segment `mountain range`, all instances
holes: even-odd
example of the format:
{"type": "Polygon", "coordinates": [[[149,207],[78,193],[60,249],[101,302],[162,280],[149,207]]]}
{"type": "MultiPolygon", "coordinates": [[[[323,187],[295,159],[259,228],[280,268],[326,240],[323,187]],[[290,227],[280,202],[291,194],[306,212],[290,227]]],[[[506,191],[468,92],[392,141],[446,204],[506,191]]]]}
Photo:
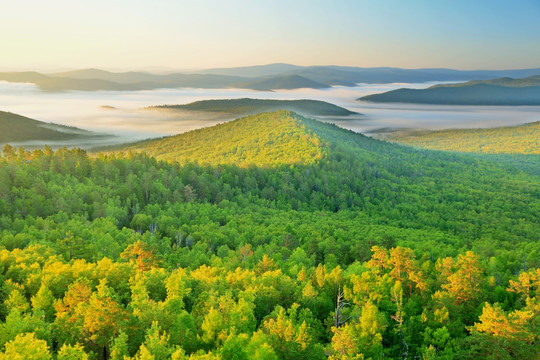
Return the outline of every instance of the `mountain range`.
{"type": "Polygon", "coordinates": [[[116,91],[145,90],[161,88],[238,88],[270,91],[280,89],[315,88],[324,88],[332,86],[353,86],[359,83],[393,83],[397,82],[412,83],[435,81],[483,80],[499,77],[522,77],[540,74],[540,69],[502,70],[466,70],[440,69],[405,69],[384,67],[376,68],[368,68],[337,66],[300,66],[288,64],[271,64],[256,66],[200,70],[202,71],[187,73],[156,74],[145,72],[113,72],[97,69],[86,69],[45,74],[32,71],[20,72],[0,72],[0,80],[11,82],[33,82],[45,91],[58,91],[77,90],[86,91],[109,90],[116,91]]]}

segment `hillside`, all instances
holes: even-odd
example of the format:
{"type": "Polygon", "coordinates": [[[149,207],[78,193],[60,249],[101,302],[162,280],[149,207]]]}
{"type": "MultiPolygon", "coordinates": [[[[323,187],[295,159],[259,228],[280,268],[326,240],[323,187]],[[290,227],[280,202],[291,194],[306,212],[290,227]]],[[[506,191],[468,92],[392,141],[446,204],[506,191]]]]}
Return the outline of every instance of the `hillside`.
{"type": "Polygon", "coordinates": [[[19,115],[8,112],[0,111],[0,143],[17,142],[35,140],[51,141],[66,140],[95,136],[97,134],[77,128],[47,123],[35,120],[19,115]]]}
{"type": "Polygon", "coordinates": [[[216,112],[230,114],[236,116],[249,115],[264,112],[268,112],[282,110],[292,111],[307,115],[320,116],[346,116],[356,113],[333,104],[322,101],[312,100],[284,100],[262,99],[244,98],[240,99],[203,100],[183,105],[163,105],[151,107],[148,109],[171,109],[191,111],[216,112]]]}
{"type": "Polygon", "coordinates": [[[538,309],[540,178],[484,159],[453,153],[421,149],[385,142],[286,111],[244,117],[235,121],[173,137],[131,145],[129,151],[89,155],[80,149],[4,152],[0,159],[0,248],[1,294],[0,349],[23,358],[21,351],[39,346],[46,360],[49,350],[66,358],[123,359],[315,359],[431,359],[537,358],[538,348],[536,325],[538,309]],[[145,150],[166,161],[136,152],[145,150]]]}
{"type": "Polygon", "coordinates": [[[300,163],[305,164],[313,163],[322,158],[322,151],[320,147],[321,140],[315,135],[305,131],[302,124],[302,117],[286,111],[272,113],[264,113],[247,117],[213,127],[200,129],[174,136],[156,140],[144,141],[120,149],[124,151],[144,152],[160,160],[176,161],[180,163],[196,160],[202,164],[235,164],[241,167],[245,167],[250,165],[265,166],[300,163]]]}
{"type": "Polygon", "coordinates": [[[483,81],[474,81],[457,84],[449,84],[432,86],[426,89],[400,89],[378,94],[369,95],[358,99],[359,100],[375,102],[391,102],[433,104],[464,105],[540,105],[540,75],[520,79],[502,78],[483,81]]]}
{"type": "Polygon", "coordinates": [[[518,126],[493,128],[471,129],[456,129],[429,131],[411,130],[413,131],[397,131],[386,133],[382,136],[385,140],[430,149],[489,154],[540,154],[540,122],[535,122],[518,126]]]}

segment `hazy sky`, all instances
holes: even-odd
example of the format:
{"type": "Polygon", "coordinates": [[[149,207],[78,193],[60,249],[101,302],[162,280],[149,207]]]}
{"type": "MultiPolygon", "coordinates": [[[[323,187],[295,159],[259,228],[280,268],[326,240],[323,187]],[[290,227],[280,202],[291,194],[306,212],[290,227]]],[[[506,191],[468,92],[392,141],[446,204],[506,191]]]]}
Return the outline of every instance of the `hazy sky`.
{"type": "Polygon", "coordinates": [[[423,67],[444,67],[464,69],[492,69],[540,67],[540,0],[352,0],[346,1],[288,0],[90,0],[1,0],[0,13],[0,69],[51,69],[97,67],[113,69],[169,68],[186,69],[239,66],[283,62],[305,65],[319,65],[330,64],[368,67],[385,66],[414,68],[423,67]]]}

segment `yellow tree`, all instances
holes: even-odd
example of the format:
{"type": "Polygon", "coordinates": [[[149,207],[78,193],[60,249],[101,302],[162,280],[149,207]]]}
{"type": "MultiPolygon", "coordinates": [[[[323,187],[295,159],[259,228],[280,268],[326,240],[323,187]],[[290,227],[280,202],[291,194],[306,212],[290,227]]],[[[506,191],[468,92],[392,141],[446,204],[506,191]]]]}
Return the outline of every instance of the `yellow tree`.
{"type": "Polygon", "coordinates": [[[456,263],[452,266],[452,270],[448,271],[448,266],[451,262],[447,260],[438,264],[439,271],[446,273],[450,272],[446,279],[446,283],[441,286],[455,299],[455,303],[459,304],[476,299],[477,299],[481,289],[481,281],[484,270],[480,263],[478,255],[468,250],[465,255],[460,254],[456,263]]]}
{"type": "Polygon", "coordinates": [[[471,327],[471,332],[478,332],[488,334],[493,336],[510,340],[516,340],[531,343],[538,339],[539,334],[535,334],[531,324],[537,314],[531,310],[526,308],[523,310],[515,310],[507,314],[502,309],[498,304],[492,305],[486,302],[479,318],[480,322],[471,327]]]}
{"type": "Polygon", "coordinates": [[[399,281],[406,285],[409,289],[409,295],[412,294],[413,284],[422,292],[427,289],[427,283],[415,257],[414,253],[411,249],[398,246],[390,250],[390,255],[388,259],[388,266],[391,268],[390,275],[395,281],[399,281]]]}
{"type": "Polygon", "coordinates": [[[48,360],[52,359],[46,341],[35,338],[33,333],[18,334],[13,341],[8,342],[5,346],[5,351],[0,354],[0,360],[48,360]]]}
{"type": "Polygon", "coordinates": [[[128,246],[120,255],[122,259],[125,259],[136,264],[137,268],[142,271],[146,271],[150,269],[159,265],[160,261],[153,252],[148,245],[138,240],[137,242],[128,246]]]}
{"type": "Polygon", "coordinates": [[[103,357],[107,358],[107,348],[111,340],[117,335],[128,319],[127,314],[120,304],[116,301],[111,289],[106,285],[106,281],[102,280],[96,292],[92,293],[89,284],[84,281],[79,281],[71,286],[63,300],[58,302],[55,306],[57,310],[57,318],[55,324],[58,331],[60,340],[65,343],[72,343],[76,341],[86,345],[94,351],[99,353],[103,353],[103,357]]]}
{"type": "MultiPolygon", "coordinates": [[[[280,307],[275,317],[268,318],[263,324],[263,328],[270,344],[281,359],[295,359],[304,358],[309,351],[309,347],[312,342],[307,330],[307,326],[305,322],[299,325],[294,323],[287,315],[285,309],[280,307]]],[[[293,310],[297,310],[298,304],[293,304],[293,310]]]]}
{"type": "Polygon", "coordinates": [[[540,268],[526,272],[522,272],[520,273],[517,281],[510,279],[508,288],[506,290],[510,292],[514,292],[518,294],[525,299],[529,298],[532,294],[536,297],[538,296],[538,292],[540,289],[540,268]]]}
{"type": "Polygon", "coordinates": [[[354,326],[350,324],[346,324],[338,328],[332,327],[333,336],[330,345],[331,349],[330,350],[331,354],[329,358],[331,360],[363,360],[364,357],[359,346],[359,341],[358,334],[354,326]]]}
{"type": "Polygon", "coordinates": [[[370,249],[373,253],[371,259],[367,262],[366,266],[374,271],[382,273],[383,269],[388,268],[388,250],[383,247],[374,246],[370,249]]]}
{"type": "Polygon", "coordinates": [[[117,335],[128,319],[127,313],[120,304],[116,301],[110,288],[106,285],[106,281],[102,280],[96,291],[90,297],[88,303],[85,303],[78,307],[75,316],[80,317],[83,321],[83,327],[81,333],[86,343],[92,347],[98,349],[102,349],[105,355],[106,349],[112,339],[117,335]]]}

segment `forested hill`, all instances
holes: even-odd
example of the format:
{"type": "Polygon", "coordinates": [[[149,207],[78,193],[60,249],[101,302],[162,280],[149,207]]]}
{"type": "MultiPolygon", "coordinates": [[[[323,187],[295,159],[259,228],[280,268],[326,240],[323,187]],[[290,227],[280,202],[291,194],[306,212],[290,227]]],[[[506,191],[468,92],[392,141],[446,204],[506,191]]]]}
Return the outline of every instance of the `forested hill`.
{"type": "Polygon", "coordinates": [[[166,160],[184,163],[191,161],[196,161],[202,164],[235,164],[241,167],[252,165],[263,166],[300,163],[305,164],[313,163],[321,158],[323,151],[320,138],[305,127],[303,123],[307,119],[288,111],[280,111],[271,113],[263,113],[246,117],[212,127],[200,129],[177,135],[160,139],[140,142],[119,149],[123,151],[145,152],[159,160],[166,160]]]}
{"type": "Polygon", "coordinates": [[[481,128],[471,129],[422,130],[407,130],[393,131],[382,134],[382,138],[394,142],[432,149],[479,153],[484,154],[533,154],[540,155],[540,121],[509,127],[481,128]]]}
{"type": "Polygon", "coordinates": [[[38,140],[49,141],[73,139],[95,136],[94,133],[77,128],[47,123],[31,119],[23,116],[8,112],[0,111],[0,143],[17,142],[33,140],[38,140]]]}
{"type": "Polygon", "coordinates": [[[465,105],[540,105],[540,76],[533,76],[521,79],[503,78],[481,81],[473,81],[457,84],[448,84],[432,86],[426,89],[410,89],[404,88],[383,93],[364,96],[358,100],[377,102],[390,102],[411,103],[434,104],[465,105]]]}
{"type": "Polygon", "coordinates": [[[161,105],[151,107],[147,109],[167,109],[192,111],[215,112],[229,114],[236,116],[242,116],[251,115],[263,112],[269,112],[281,110],[288,110],[310,116],[344,116],[351,115],[356,113],[342,107],[327,102],[315,100],[287,100],[265,99],[242,98],[240,99],[218,99],[198,101],[182,105],[161,105]]]}
{"type": "Polygon", "coordinates": [[[174,359],[179,360],[406,359],[535,359],[539,351],[538,333],[540,273],[539,177],[456,154],[416,149],[377,140],[284,111],[244,119],[172,138],[178,142],[176,156],[164,147],[153,153],[169,161],[131,152],[89,156],[80,149],[24,152],[6,148],[0,160],[0,358],[29,358],[37,353],[44,359],[174,359]],[[183,153],[182,140],[191,151],[183,153]]]}

